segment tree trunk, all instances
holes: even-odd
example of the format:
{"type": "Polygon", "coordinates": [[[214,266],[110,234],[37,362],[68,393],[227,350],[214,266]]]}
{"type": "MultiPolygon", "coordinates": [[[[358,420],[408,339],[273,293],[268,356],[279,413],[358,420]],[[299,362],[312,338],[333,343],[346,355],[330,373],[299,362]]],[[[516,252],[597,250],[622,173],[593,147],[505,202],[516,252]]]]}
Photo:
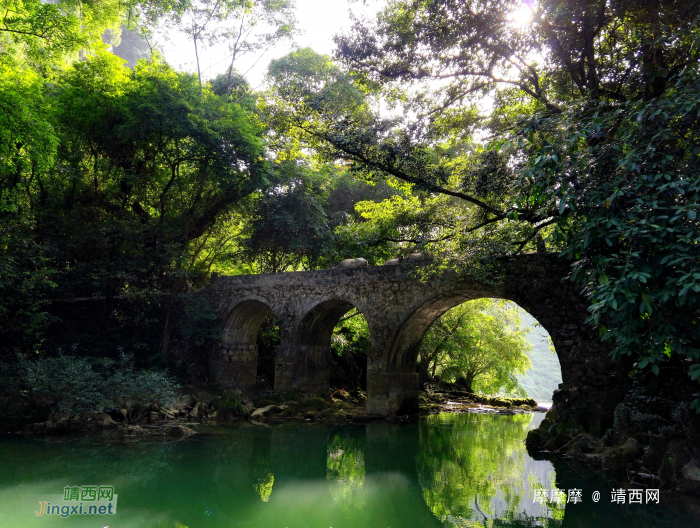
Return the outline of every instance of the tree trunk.
{"type": "Polygon", "coordinates": [[[417,363],[417,369],[419,376],[419,383],[422,387],[422,385],[431,381],[429,374],[429,365],[422,361],[417,363]]]}
{"type": "Polygon", "coordinates": [[[466,391],[471,393],[475,392],[473,390],[473,381],[474,383],[475,374],[471,372],[467,372],[465,376],[464,377],[466,384],[466,391]]]}
{"type": "Polygon", "coordinates": [[[198,38],[194,37],[194,43],[196,58],[198,77],[200,92],[200,97],[203,98],[203,92],[201,74],[200,68],[200,64],[198,52],[197,39],[198,38]]]}
{"type": "Polygon", "coordinates": [[[171,302],[167,309],[165,322],[163,331],[163,335],[161,343],[161,357],[163,362],[163,366],[166,367],[168,366],[168,356],[169,342],[171,334],[171,302]]]}
{"type": "Polygon", "coordinates": [[[163,330],[163,334],[161,344],[161,356],[164,368],[168,366],[168,359],[169,343],[172,331],[172,312],[180,291],[177,283],[171,289],[166,313],[166,317],[163,330]]]}

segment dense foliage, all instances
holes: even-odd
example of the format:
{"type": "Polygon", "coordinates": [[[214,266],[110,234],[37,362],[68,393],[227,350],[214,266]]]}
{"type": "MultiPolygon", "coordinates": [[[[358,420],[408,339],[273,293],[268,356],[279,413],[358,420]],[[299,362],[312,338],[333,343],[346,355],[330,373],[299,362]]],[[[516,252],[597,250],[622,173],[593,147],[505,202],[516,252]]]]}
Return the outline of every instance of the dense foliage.
{"type": "MultiPolygon", "coordinates": [[[[195,76],[179,74],[158,60],[141,64],[132,71],[123,66],[121,59],[102,51],[97,53],[57,74],[49,82],[38,77],[24,77],[33,82],[29,102],[37,105],[34,113],[15,85],[3,91],[4,98],[14,97],[15,115],[3,114],[10,123],[5,129],[2,175],[2,214],[4,245],[4,266],[10,269],[1,295],[10,300],[1,331],[10,333],[3,345],[32,347],[6,322],[20,310],[37,315],[36,296],[113,296],[148,291],[184,291],[188,269],[185,258],[192,240],[198,239],[238,202],[265,186],[267,169],[261,138],[263,130],[252,111],[208,92],[201,98],[195,76]],[[43,128],[29,126],[38,118],[43,128]]],[[[4,79],[9,86],[18,74],[8,68],[4,79]]],[[[36,329],[36,323],[25,317],[25,327],[36,329]]]]}
{"type": "Polygon", "coordinates": [[[700,303],[700,274],[697,270],[699,231],[697,213],[700,194],[700,137],[693,132],[700,129],[698,118],[700,87],[694,71],[687,71],[662,95],[649,101],[619,103],[613,111],[600,106],[587,109],[573,107],[555,118],[545,118],[527,123],[517,137],[529,155],[522,172],[553,206],[556,201],[564,217],[553,235],[567,243],[563,254],[577,261],[573,278],[579,280],[591,302],[591,320],[600,327],[602,338],[615,340],[615,355],[634,353],[639,359],[638,368],[649,366],[657,374],[660,364],[674,352],[693,360],[700,357],[700,333],[697,310],[700,303]],[[588,138],[601,136],[601,143],[591,144],[588,138]]]}
{"type": "Polygon", "coordinates": [[[698,258],[698,145],[697,96],[699,84],[700,6],[694,1],[639,2],[598,0],[549,0],[530,5],[517,1],[463,0],[432,1],[393,0],[372,20],[358,20],[349,34],[337,37],[339,66],[303,50],[278,63],[267,111],[303,144],[313,146],[323,157],[339,160],[367,178],[394,177],[413,185],[409,193],[382,206],[361,206],[374,225],[358,225],[358,236],[410,250],[422,246],[444,257],[445,266],[498,281],[494,258],[534,249],[556,251],[576,262],[572,279],[579,281],[590,302],[591,323],[597,325],[603,338],[615,341],[614,356],[632,355],[637,369],[656,373],[671,356],[694,378],[700,378],[699,277],[694,265],[698,258]]]}
{"type": "Polygon", "coordinates": [[[371,343],[369,327],[365,318],[357,309],[352,309],[341,318],[334,329],[331,339],[331,365],[330,370],[331,386],[335,388],[356,389],[366,389],[367,367],[367,359],[370,351],[371,343]]]}
{"type": "MultiPolygon", "coordinates": [[[[0,381],[6,390],[21,394],[26,406],[38,417],[55,414],[63,417],[87,413],[98,413],[113,410],[125,412],[130,424],[138,421],[151,410],[169,404],[175,397],[179,384],[164,371],[138,370],[133,368],[133,359],[122,353],[118,361],[106,360],[97,360],[69,355],[60,355],[56,357],[27,357],[20,354],[9,369],[5,364],[0,369],[0,381]]],[[[9,409],[4,409],[3,414],[9,409]]]]}

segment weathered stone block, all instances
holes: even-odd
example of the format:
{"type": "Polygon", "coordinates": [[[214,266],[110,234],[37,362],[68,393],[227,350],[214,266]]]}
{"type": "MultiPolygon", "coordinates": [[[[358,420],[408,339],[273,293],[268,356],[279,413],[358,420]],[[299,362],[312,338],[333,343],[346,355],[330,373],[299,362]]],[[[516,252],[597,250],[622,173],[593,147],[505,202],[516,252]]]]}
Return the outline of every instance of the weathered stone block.
{"type": "Polygon", "coordinates": [[[241,388],[247,388],[254,387],[256,383],[257,373],[257,345],[243,344],[235,344],[227,343],[222,345],[219,349],[218,361],[214,365],[214,369],[216,382],[223,387],[241,388]]]}
{"type": "Polygon", "coordinates": [[[418,410],[419,377],[418,373],[399,373],[373,372],[369,371],[367,375],[367,393],[368,397],[367,408],[368,414],[379,414],[387,416],[411,414],[417,414],[418,410]]]}

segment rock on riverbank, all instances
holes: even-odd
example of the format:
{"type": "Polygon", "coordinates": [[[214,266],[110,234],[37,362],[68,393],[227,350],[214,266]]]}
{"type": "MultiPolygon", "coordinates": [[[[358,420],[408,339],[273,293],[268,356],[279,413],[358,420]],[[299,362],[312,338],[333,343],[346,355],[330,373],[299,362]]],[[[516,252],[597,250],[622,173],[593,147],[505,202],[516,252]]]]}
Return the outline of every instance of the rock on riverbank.
{"type": "Polygon", "coordinates": [[[579,460],[641,486],[681,491],[700,496],[700,416],[691,406],[695,388],[681,367],[675,369],[669,368],[661,371],[659,376],[645,376],[631,381],[622,401],[614,409],[614,424],[606,430],[597,429],[570,408],[570,402],[576,401],[571,389],[564,386],[554,394],[553,405],[538,428],[528,434],[526,445],[531,452],[553,453],[559,456],[579,460]]]}
{"type": "Polygon", "coordinates": [[[429,414],[442,412],[515,414],[541,410],[535,400],[528,398],[515,398],[484,396],[462,391],[426,390],[419,393],[419,401],[421,414],[429,414]]]}

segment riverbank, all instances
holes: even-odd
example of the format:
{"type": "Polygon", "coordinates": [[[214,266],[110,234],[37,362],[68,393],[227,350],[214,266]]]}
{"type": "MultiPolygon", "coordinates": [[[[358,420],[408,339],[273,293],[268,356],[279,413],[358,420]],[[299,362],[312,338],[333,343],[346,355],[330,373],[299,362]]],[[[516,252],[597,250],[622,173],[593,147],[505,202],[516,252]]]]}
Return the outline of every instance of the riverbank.
{"type": "Polygon", "coordinates": [[[435,390],[431,389],[419,392],[419,405],[421,414],[448,413],[484,413],[507,414],[518,414],[538,411],[545,412],[546,408],[542,407],[534,400],[530,398],[515,398],[484,396],[457,390],[435,390]]]}
{"type": "MultiPolygon", "coordinates": [[[[249,420],[256,423],[287,420],[335,423],[359,423],[388,420],[383,416],[366,413],[366,392],[359,390],[333,390],[322,397],[295,393],[277,393],[267,390],[246,392],[225,390],[215,393],[197,389],[182,392],[170,406],[151,409],[137,414],[135,419],[129,420],[125,411],[117,410],[106,413],[90,413],[73,416],[52,416],[46,421],[25,425],[20,431],[3,431],[12,434],[32,434],[91,433],[105,429],[116,431],[115,436],[131,439],[149,436],[165,436],[174,437],[195,434],[200,424],[249,420]]],[[[519,414],[544,410],[533,399],[502,398],[481,396],[461,391],[437,390],[426,390],[419,393],[420,414],[453,413],[464,413],[519,414]]],[[[410,416],[392,416],[389,421],[407,421],[410,416]]]]}

